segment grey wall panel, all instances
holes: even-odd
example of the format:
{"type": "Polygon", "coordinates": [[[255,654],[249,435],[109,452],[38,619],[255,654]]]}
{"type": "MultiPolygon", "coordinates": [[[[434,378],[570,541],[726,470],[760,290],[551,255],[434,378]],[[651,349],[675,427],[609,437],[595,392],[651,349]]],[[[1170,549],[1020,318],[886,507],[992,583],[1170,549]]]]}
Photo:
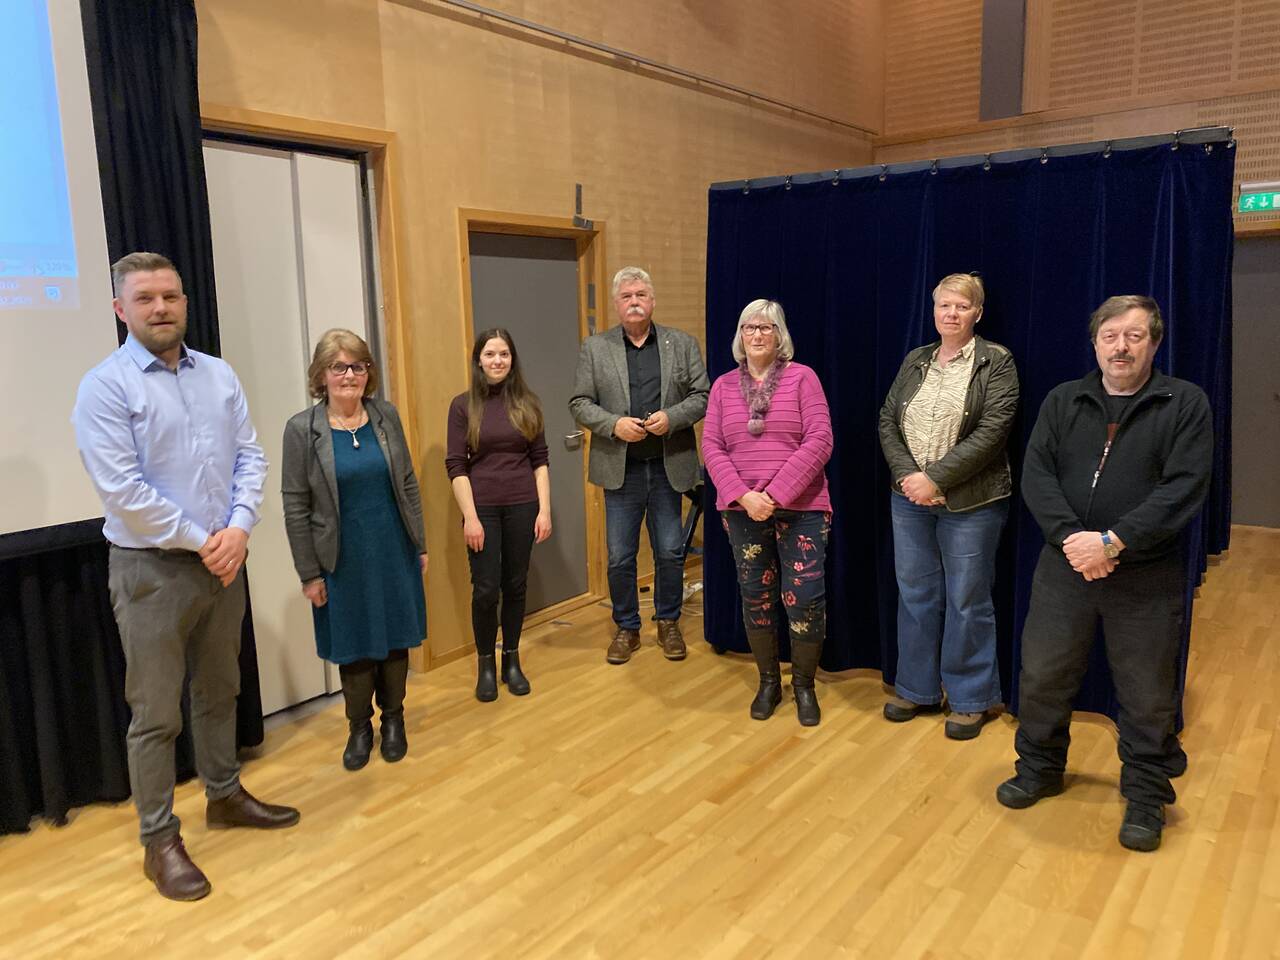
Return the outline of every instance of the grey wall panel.
{"type": "Polygon", "coordinates": [[[1276,466],[1280,461],[1280,354],[1280,237],[1238,238],[1235,248],[1233,274],[1232,522],[1280,528],[1280,486],[1277,482],[1276,466]]]}

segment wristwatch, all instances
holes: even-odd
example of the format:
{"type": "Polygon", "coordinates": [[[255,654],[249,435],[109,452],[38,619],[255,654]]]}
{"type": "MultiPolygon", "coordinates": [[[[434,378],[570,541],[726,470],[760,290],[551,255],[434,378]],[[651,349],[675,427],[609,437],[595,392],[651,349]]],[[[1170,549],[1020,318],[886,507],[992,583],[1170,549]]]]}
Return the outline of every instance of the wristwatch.
{"type": "Polygon", "coordinates": [[[1110,531],[1105,531],[1101,533],[1101,540],[1105,557],[1112,560],[1116,559],[1120,553],[1120,548],[1113,540],[1110,531]]]}

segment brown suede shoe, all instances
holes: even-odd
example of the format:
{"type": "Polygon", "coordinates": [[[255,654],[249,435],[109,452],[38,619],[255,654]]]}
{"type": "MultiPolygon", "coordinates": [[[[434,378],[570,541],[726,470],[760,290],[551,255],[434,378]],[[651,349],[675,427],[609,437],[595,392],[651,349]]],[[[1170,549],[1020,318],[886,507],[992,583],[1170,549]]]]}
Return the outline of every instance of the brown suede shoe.
{"type": "Polygon", "coordinates": [[[665,657],[669,660],[683,660],[687,655],[687,648],[678,621],[667,621],[659,620],[657,623],[659,643],[665,657]]]}
{"type": "Polygon", "coordinates": [[[235,827],[247,827],[263,829],[274,829],[292,826],[300,820],[300,811],[291,807],[263,803],[252,796],[242,787],[226,798],[207,802],[206,822],[209,829],[223,829],[235,827]]]}
{"type": "Polygon", "coordinates": [[[630,660],[632,654],[640,648],[639,631],[619,628],[607,651],[606,659],[609,664],[624,664],[630,660]]]}
{"type": "Polygon", "coordinates": [[[207,878],[186,853],[180,834],[175,834],[148,843],[145,848],[144,863],[144,875],[153,882],[161,895],[174,901],[194,901],[207,896],[211,890],[211,885],[207,878]]]}

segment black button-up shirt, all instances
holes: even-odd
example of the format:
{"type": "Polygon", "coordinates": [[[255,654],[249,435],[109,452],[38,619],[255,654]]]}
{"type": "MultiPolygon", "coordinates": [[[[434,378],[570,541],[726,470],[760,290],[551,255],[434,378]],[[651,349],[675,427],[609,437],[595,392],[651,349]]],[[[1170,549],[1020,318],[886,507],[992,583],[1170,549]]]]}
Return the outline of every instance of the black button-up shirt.
{"type": "MultiPolygon", "coordinates": [[[[638,348],[625,333],[623,338],[626,351],[630,397],[630,415],[643,421],[661,408],[661,364],[655,329],[651,325],[647,337],[638,348]]],[[[663,455],[663,438],[648,433],[643,440],[628,444],[628,459],[649,460],[663,455]]]]}

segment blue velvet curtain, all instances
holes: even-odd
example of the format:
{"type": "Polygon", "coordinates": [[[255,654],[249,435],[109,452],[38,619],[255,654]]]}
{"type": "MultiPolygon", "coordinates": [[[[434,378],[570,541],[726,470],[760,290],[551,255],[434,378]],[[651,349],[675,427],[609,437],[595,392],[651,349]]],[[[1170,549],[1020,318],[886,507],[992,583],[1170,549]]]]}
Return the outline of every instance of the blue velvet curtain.
{"type": "MultiPolygon", "coordinates": [[[[835,511],[828,557],[828,634],[822,662],[826,670],[878,667],[890,683],[896,674],[896,601],[888,474],[878,443],[878,410],[906,352],[936,338],[931,316],[931,288],[950,272],[980,272],[988,294],[978,333],[1013,350],[1022,384],[1022,408],[1010,442],[1016,494],[998,557],[997,606],[1001,676],[1006,701],[1016,709],[1018,645],[1042,534],[1016,492],[1023,451],[1041,402],[1052,387],[1097,366],[1086,328],[1090,311],[1111,294],[1150,294],[1161,304],[1167,332],[1156,362],[1160,369],[1205,388],[1215,413],[1216,442],[1213,483],[1205,509],[1187,533],[1188,607],[1207,554],[1226,549],[1230,518],[1230,280],[1233,237],[1231,206],[1234,145],[1221,130],[1204,143],[1152,138],[1130,144],[1094,145],[874,169],[715,185],[709,195],[706,326],[708,366],[713,377],[733,368],[730,345],[740,310],[755,297],[777,299],[786,310],[798,360],[816,368],[829,397],[836,440],[828,474],[835,511]]],[[[733,565],[709,483],[705,493],[705,623],[708,640],[720,648],[746,650],[733,565]]],[[[1110,679],[1098,650],[1077,707],[1115,715],[1110,679]]]]}

